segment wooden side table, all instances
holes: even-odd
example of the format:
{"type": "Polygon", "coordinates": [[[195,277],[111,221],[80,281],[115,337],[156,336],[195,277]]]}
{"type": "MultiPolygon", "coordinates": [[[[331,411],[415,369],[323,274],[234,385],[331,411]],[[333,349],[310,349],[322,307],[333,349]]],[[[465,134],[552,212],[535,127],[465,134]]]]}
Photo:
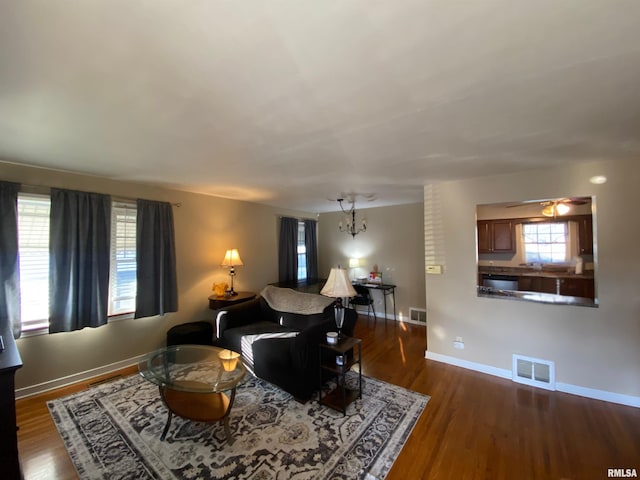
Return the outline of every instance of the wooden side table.
{"type": "Polygon", "coordinates": [[[256,296],[256,294],[252,292],[238,292],[238,294],[234,296],[228,297],[224,296],[218,296],[213,294],[208,297],[209,303],[209,308],[213,310],[217,310],[248,301],[254,299],[256,296]]]}
{"type": "Polygon", "coordinates": [[[341,337],[337,345],[333,345],[329,344],[325,341],[319,344],[320,360],[319,383],[318,400],[319,404],[327,406],[339,411],[346,415],[346,407],[357,398],[362,398],[362,344],[361,339],[349,337],[341,337]],[[356,363],[358,366],[358,386],[357,390],[351,389],[346,386],[345,379],[346,374],[356,363]],[[329,392],[323,395],[322,390],[324,372],[329,372],[331,376],[336,378],[336,387],[329,392]]]}

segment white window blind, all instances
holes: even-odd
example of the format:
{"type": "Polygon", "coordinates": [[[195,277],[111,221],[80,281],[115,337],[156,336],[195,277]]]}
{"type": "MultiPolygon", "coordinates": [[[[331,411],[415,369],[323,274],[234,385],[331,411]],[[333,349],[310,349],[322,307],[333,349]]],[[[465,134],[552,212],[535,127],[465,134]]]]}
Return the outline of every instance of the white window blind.
{"type": "Polygon", "coordinates": [[[135,203],[118,201],[112,203],[111,243],[109,316],[131,313],[135,311],[136,286],[136,216],[137,212],[135,203]]]}
{"type": "Polygon", "coordinates": [[[306,261],[306,255],[305,232],[305,226],[304,222],[299,222],[298,226],[297,249],[298,266],[297,271],[297,280],[305,280],[307,276],[306,261]]]}
{"type": "Polygon", "coordinates": [[[22,331],[27,331],[48,328],[49,308],[49,228],[50,200],[48,196],[32,194],[18,193],[18,235],[20,274],[21,310],[22,331]]]}

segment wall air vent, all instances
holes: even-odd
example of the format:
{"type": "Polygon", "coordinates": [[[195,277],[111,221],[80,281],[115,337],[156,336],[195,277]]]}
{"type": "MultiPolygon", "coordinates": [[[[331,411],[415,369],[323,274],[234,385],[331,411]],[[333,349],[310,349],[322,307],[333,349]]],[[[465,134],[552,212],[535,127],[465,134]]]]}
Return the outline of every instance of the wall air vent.
{"type": "Polygon", "coordinates": [[[545,360],[513,354],[512,378],[514,382],[525,384],[542,388],[549,390],[555,390],[555,364],[553,361],[545,360]]]}
{"type": "Polygon", "coordinates": [[[410,321],[415,323],[426,324],[426,311],[427,310],[414,307],[410,307],[409,312],[409,319],[410,321]]]}

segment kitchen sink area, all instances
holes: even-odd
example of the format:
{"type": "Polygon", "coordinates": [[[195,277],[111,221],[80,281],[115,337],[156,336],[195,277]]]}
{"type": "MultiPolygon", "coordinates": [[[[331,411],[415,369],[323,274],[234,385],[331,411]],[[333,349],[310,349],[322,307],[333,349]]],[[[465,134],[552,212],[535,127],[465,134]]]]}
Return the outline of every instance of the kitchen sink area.
{"type": "Polygon", "coordinates": [[[480,297],[504,298],[552,304],[561,304],[593,307],[597,306],[594,293],[594,276],[593,271],[587,270],[582,273],[576,273],[572,267],[541,266],[535,268],[531,266],[515,267],[504,267],[478,266],[478,283],[477,292],[480,297]]]}

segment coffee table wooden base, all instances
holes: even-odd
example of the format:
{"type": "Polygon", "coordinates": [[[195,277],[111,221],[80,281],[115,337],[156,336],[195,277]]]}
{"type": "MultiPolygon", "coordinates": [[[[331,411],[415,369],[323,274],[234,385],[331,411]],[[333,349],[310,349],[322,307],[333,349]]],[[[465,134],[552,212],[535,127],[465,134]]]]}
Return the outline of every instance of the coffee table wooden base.
{"type": "Polygon", "coordinates": [[[170,427],[173,414],[194,421],[208,423],[223,422],[226,437],[229,444],[233,444],[233,439],[230,432],[229,423],[229,415],[235,396],[236,390],[232,388],[230,399],[225,393],[217,392],[213,393],[203,392],[189,392],[173,389],[166,387],[160,387],[160,394],[165,404],[169,411],[166,425],[162,434],[161,439],[163,442],[170,427]]]}

